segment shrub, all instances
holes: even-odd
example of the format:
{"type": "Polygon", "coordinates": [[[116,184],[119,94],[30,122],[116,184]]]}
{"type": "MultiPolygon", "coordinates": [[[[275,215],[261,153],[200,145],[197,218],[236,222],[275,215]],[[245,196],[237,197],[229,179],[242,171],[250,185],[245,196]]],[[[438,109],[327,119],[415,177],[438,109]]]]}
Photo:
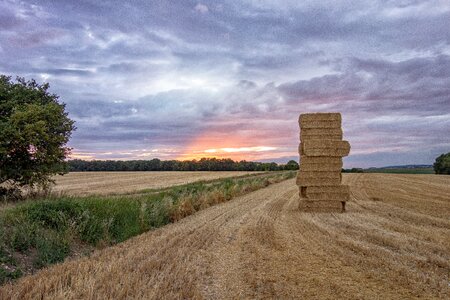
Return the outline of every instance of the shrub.
{"type": "Polygon", "coordinates": [[[62,261],[68,256],[70,252],[70,248],[69,243],[61,233],[56,232],[46,230],[48,231],[41,231],[38,235],[36,239],[36,245],[37,255],[35,261],[34,260],[35,267],[39,268],[62,261]]]}
{"type": "Polygon", "coordinates": [[[157,228],[167,224],[171,222],[171,216],[174,209],[173,198],[169,196],[166,196],[162,198],[150,198],[145,201],[145,208],[143,218],[146,225],[150,228],[157,228]]]}
{"type": "Polygon", "coordinates": [[[81,239],[93,244],[97,244],[100,240],[104,240],[108,242],[113,243],[124,241],[130,237],[141,233],[140,214],[140,202],[127,198],[111,199],[85,198],[80,203],[83,213],[81,214],[78,228],[81,239]]]}
{"type": "Polygon", "coordinates": [[[24,212],[27,218],[31,222],[35,222],[40,224],[44,227],[53,229],[60,231],[66,230],[70,224],[74,222],[81,214],[82,209],[80,205],[77,201],[70,199],[66,199],[53,200],[48,200],[31,203],[27,206],[24,212]]]}
{"type": "Polygon", "coordinates": [[[437,157],[433,166],[436,175],[437,174],[445,174],[450,175],[450,151],[449,153],[440,155],[441,156],[437,157]]]}
{"type": "Polygon", "coordinates": [[[9,236],[11,248],[19,252],[23,252],[35,246],[35,238],[37,227],[36,225],[26,221],[18,224],[16,226],[12,227],[9,233],[10,237],[9,236]]]}

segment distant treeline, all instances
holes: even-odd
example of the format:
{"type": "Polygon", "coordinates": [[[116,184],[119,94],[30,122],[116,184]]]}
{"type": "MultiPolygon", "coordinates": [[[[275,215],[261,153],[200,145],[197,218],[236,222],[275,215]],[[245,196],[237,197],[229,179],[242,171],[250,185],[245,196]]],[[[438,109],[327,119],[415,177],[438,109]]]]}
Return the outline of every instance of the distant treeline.
{"type": "Polygon", "coordinates": [[[434,174],[433,168],[426,166],[425,167],[419,166],[400,166],[396,167],[391,167],[375,168],[361,169],[363,168],[342,169],[343,174],[344,173],[381,173],[404,174],[434,174]]]}
{"type": "Polygon", "coordinates": [[[68,161],[70,171],[269,171],[292,170],[296,170],[300,167],[297,162],[292,160],[285,164],[278,164],[274,162],[267,163],[244,161],[234,161],[231,159],[203,158],[199,160],[190,160],[186,161],[153,159],[151,160],[130,160],[126,161],[108,160],[96,160],[88,161],[76,159],[68,161]]]}
{"type": "Polygon", "coordinates": [[[354,168],[350,169],[342,169],[342,173],[364,173],[364,169],[360,168],[354,168]]]}

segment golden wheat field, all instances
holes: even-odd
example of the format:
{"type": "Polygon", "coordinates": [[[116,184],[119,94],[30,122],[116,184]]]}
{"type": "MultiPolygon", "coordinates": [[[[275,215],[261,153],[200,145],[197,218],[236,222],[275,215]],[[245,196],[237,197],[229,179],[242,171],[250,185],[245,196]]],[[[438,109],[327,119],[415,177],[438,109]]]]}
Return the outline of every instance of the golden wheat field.
{"type": "Polygon", "coordinates": [[[52,186],[52,192],[58,194],[77,195],[75,196],[117,194],[134,192],[145,189],[163,188],[175,185],[179,185],[193,182],[201,180],[210,180],[260,173],[262,172],[230,171],[199,171],[167,172],[157,171],[159,172],[73,172],[60,176],[55,176],[56,185],[52,186]]]}
{"type": "Polygon", "coordinates": [[[178,222],[133,238],[121,244],[95,252],[92,256],[73,260],[54,266],[0,288],[0,299],[123,299],[128,298],[151,299],[266,299],[409,299],[413,298],[432,299],[449,299],[450,293],[450,176],[374,174],[344,174],[344,184],[350,184],[351,196],[346,213],[302,213],[298,211],[298,190],[294,178],[201,211],[178,222]]]}

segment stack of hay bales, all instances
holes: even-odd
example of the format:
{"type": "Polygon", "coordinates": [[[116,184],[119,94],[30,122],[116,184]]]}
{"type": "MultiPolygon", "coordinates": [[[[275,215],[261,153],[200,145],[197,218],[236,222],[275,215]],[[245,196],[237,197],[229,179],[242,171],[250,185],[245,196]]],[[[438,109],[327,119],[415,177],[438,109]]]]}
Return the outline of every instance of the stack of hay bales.
{"type": "Polygon", "coordinates": [[[349,186],[341,184],[341,171],[343,164],[342,157],[347,156],[350,150],[350,146],[348,142],[342,140],[343,136],[341,125],[341,113],[313,113],[311,114],[301,114],[299,119],[300,131],[300,144],[299,148],[300,158],[300,168],[297,178],[297,184],[300,190],[300,203],[299,208],[304,211],[317,212],[340,212],[345,210],[345,203],[349,198],[349,186]]]}

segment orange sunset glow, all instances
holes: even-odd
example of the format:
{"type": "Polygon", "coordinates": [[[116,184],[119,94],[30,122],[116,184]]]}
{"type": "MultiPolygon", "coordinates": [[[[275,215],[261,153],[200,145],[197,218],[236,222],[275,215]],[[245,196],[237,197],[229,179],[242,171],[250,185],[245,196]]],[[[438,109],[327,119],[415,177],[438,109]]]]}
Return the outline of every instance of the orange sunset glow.
{"type": "Polygon", "coordinates": [[[234,160],[251,160],[257,157],[261,159],[263,152],[271,152],[278,149],[277,147],[262,145],[255,145],[254,141],[250,141],[238,136],[220,135],[216,133],[208,133],[200,136],[193,140],[194,141],[184,149],[181,155],[175,158],[181,160],[189,160],[205,158],[230,158],[234,160]]]}

